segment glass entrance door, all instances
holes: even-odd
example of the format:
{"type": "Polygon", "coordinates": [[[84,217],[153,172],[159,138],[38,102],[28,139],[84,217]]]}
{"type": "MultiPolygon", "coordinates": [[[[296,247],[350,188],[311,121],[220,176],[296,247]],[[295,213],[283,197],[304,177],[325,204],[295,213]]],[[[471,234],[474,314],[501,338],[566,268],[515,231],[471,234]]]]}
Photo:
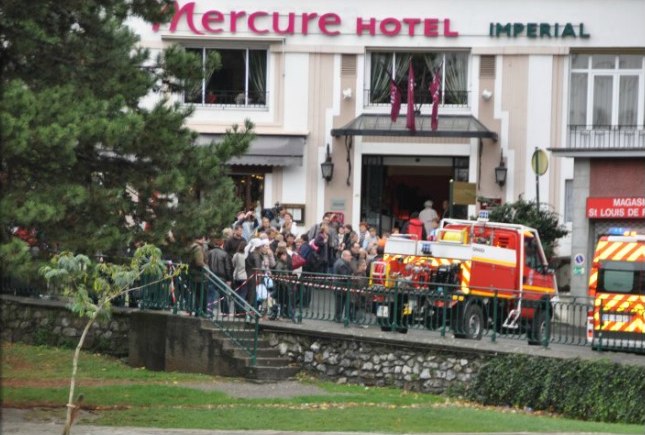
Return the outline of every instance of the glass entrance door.
{"type": "MultiPolygon", "coordinates": [[[[382,213],[383,193],[385,178],[385,169],[382,156],[374,156],[364,155],[362,161],[361,207],[361,221],[365,221],[371,226],[376,226],[378,234],[382,234],[384,225],[382,213]]],[[[386,223],[389,228],[389,223],[386,223]]]]}

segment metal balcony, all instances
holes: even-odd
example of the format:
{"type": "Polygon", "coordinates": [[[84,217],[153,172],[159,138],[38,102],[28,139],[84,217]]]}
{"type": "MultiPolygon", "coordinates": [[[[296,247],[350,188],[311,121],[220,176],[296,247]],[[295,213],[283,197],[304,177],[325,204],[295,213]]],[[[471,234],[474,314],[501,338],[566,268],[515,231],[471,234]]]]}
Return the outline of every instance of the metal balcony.
{"type": "Polygon", "coordinates": [[[611,156],[622,157],[645,156],[645,129],[643,125],[616,125],[612,126],[602,125],[587,126],[583,125],[569,125],[567,142],[564,146],[550,149],[553,153],[574,157],[596,157],[611,156]]]}

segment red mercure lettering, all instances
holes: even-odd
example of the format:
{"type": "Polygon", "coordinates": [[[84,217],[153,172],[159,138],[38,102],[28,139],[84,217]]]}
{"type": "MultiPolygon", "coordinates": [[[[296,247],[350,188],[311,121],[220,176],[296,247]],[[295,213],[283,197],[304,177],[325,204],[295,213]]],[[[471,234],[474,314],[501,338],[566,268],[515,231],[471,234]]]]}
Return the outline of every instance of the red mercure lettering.
{"type": "Polygon", "coordinates": [[[408,25],[408,35],[410,36],[414,36],[415,34],[415,28],[421,21],[420,19],[416,18],[406,18],[402,19],[402,22],[408,25]]]}
{"type": "Polygon", "coordinates": [[[394,36],[398,35],[401,29],[401,22],[395,18],[390,17],[383,19],[380,23],[380,29],[381,33],[387,36],[394,36]]]}
{"type": "Polygon", "coordinates": [[[244,17],[247,13],[244,11],[231,11],[230,18],[230,29],[231,33],[236,33],[237,29],[237,20],[240,18],[244,17]]]}
{"type": "Polygon", "coordinates": [[[424,35],[428,37],[435,37],[439,36],[438,28],[439,22],[439,20],[435,18],[429,18],[424,20],[424,35]]]}
{"type": "Polygon", "coordinates": [[[443,31],[444,36],[449,37],[455,37],[459,36],[459,33],[455,31],[456,32],[451,31],[450,26],[450,19],[444,19],[444,33],[443,31]]]}
{"type": "Polygon", "coordinates": [[[295,14],[290,12],[287,16],[288,23],[286,29],[280,29],[280,12],[273,12],[273,30],[278,34],[294,34],[295,24],[295,14]]]}
{"type": "Polygon", "coordinates": [[[219,28],[214,28],[210,26],[216,23],[220,23],[224,21],[224,16],[221,12],[214,10],[210,10],[205,13],[202,18],[202,25],[205,30],[211,33],[221,33],[223,29],[219,28]]]}
{"type": "Polygon", "coordinates": [[[175,2],[175,13],[169,27],[169,32],[173,33],[176,31],[179,20],[181,19],[182,15],[186,14],[186,18],[189,29],[196,34],[200,35],[204,34],[197,29],[194,24],[193,19],[195,4],[194,2],[190,2],[186,4],[180,8],[177,2],[175,2]]]}
{"type": "Polygon", "coordinates": [[[319,27],[322,33],[326,35],[337,35],[341,32],[337,30],[329,30],[327,26],[335,26],[340,25],[341,21],[340,16],[335,13],[326,13],[321,15],[319,21],[319,27]]]}
{"type": "Polygon", "coordinates": [[[303,13],[302,16],[302,32],[303,36],[308,34],[309,25],[309,21],[313,20],[314,18],[318,16],[318,14],[316,13],[303,13]]]}
{"type": "Polygon", "coordinates": [[[261,34],[265,34],[269,32],[269,30],[267,29],[259,29],[257,28],[255,20],[260,17],[265,17],[269,15],[267,12],[262,11],[258,11],[249,15],[248,22],[249,29],[254,33],[261,34]]]}
{"type": "Polygon", "coordinates": [[[368,30],[370,35],[374,36],[376,32],[376,22],[375,18],[370,18],[368,24],[364,23],[362,18],[358,16],[357,20],[356,33],[358,36],[362,35],[364,30],[368,30]]]}

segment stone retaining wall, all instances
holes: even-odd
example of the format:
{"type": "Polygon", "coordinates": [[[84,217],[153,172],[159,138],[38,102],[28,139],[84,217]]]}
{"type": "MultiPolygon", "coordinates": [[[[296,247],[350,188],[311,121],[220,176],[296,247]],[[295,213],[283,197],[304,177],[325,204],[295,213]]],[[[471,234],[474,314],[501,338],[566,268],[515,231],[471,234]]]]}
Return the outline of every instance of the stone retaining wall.
{"type": "MultiPolygon", "coordinates": [[[[89,318],[81,318],[67,308],[65,303],[61,301],[16,297],[3,295],[0,320],[1,337],[3,341],[20,342],[31,344],[72,347],[76,347],[89,318]]],[[[111,319],[101,320],[94,323],[87,335],[83,349],[121,357],[128,355],[128,336],[130,328],[129,310],[125,309],[113,308],[111,319]]]]}
{"type": "Polygon", "coordinates": [[[281,354],[286,355],[305,370],[316,377],[330,380],[340,383],[349,383],[370,386],[393,386],[413,391],[439,393],[449,390],[459,391],[474,379],[480,368],[492,355],[457,352],[437,349],[395,346],[357,340],[349,337],[344,339],[336,337],[330,338],[316,337],[278,332],[269,332],[269,341],[272,346],[278,347],[281,354]]]}

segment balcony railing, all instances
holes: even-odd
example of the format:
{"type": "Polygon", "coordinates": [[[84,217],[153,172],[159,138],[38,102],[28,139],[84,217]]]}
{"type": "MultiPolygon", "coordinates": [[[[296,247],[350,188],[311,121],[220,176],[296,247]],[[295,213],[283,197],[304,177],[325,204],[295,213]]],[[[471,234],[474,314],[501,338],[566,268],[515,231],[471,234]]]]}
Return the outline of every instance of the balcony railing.
{"type": "Polygon", "coordinates": [[[569,133],[568,141],[566,148],[570,149],[585,150],[596,150],[601,151],[645,149],[645,130],[643,125],[594,126],[578,125],[569,125],[568,131],[569,133]]]}
{"type": "MultiPolygon", "coordinates": [[[[469,107],[468,102],[469,91],[446,91],[441,93],[440,100],[441,107],[461,108],[465,108],[469,107]]],[[[367,107],[381,107],[390,105],[390,96],[389,91],[379,90],[364,89],[364,105],[367,107]]],[[[432,99],[430,94],[427,89],[417,89],[415,92],[415,106],[420,106],[431,107],[432,103],[432,99]]],[[[401,98],[401,103],[403,107],[407,104],[407,92],[403,91],[401,98]]]]}
{"type": "Polygon", "coordinates": [[[190,104],[199,104],[207,107],[212,106],[232,106],[248,108],[263,108],[267,107],[268,96],[268,92],[263,92],[251,91],[247,93],[243,90],[234,91],[226,90],[217,90],[215,91],[210,91],[203,97],[200,95],[195,98],[185,97],[185,103],[190,104]]]}

